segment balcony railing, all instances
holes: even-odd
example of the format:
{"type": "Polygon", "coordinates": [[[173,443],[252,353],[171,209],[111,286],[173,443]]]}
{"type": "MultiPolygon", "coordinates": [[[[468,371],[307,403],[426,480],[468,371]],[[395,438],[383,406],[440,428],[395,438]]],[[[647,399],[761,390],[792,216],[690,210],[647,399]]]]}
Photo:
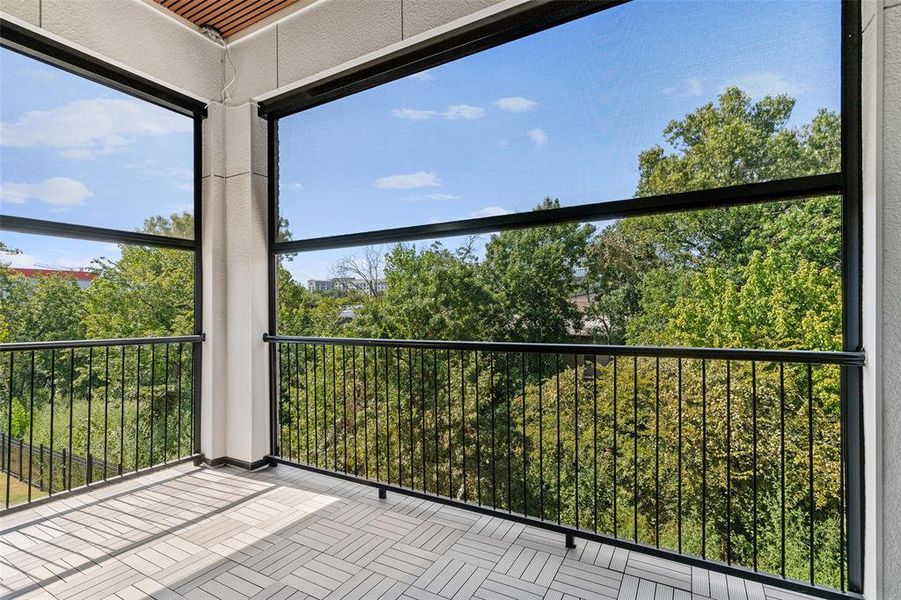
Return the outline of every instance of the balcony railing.
{"type": "Polygon", "coordinates": [[[432,499],[566,533],[566,537],[584,537],[800,590],[829,593],[846,589],[848,561],[859,559],[848,545],[847,467],[862,456],[846,443],[846,408],[840,397],[844,369],[861,369],[863,353],[385,340],[268,336],[273,367],[272,454],[275,460],[368,483],[380,488],[432,499]]]}
{"type": "Polygon", "coordinates": [[[197,350],[204,336],[172,337],[0,344],[0,368],[3,374],[0,407],[0,482],[5,485],[0,501],[5,510],[28,503],[198,455],[196,374],[197,350]]]}

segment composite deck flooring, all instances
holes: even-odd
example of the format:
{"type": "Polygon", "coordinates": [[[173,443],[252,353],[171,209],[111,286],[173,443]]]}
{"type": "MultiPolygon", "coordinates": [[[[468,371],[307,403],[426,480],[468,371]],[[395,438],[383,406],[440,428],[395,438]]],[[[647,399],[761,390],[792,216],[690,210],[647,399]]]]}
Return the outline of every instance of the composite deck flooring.
{"type": "Polygon", "coordinates": [[[0,518],[0,597],[130,600],[140,598],[206,600],[246,599],[269,600],[332,599],[480,599],[691,600],[802,600],[807,596],[577,538],[577,548],[567,550],[560,534],[428,501],[392,493],[380,501],[374,488],[285,466],[251,472],[228,467],[216,469],[179,465],[78,495],[63,498],[0,518]]]}

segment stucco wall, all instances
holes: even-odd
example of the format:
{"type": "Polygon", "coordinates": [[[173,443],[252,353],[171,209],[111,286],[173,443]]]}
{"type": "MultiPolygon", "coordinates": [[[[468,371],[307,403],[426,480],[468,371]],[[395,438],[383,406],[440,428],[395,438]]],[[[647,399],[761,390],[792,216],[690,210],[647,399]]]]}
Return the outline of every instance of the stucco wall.
{"type": "Polygon", "coordinates": [[[222,86],[221,47],[205,37],[185,22],[173,17],[156,5],[138,0],[0,0],[0,10],[125,66],[130,69],[201,98],[207,99],[216,98],[222,86]]]}
{"type": "Polygon", "coordinates": [[[884,598],[901,598],[901,0],[887,0],[880,20],[874,21],[876,35],[881,35],[882,63],[881,132],[881,162],[876,185],[881,184],[881,218],[876,226],[881,229],[882,289],[881,329],[882,371],[882,508],[884,519],[874,532],[883,534],[882,580],[884,584],[884,598]]]}

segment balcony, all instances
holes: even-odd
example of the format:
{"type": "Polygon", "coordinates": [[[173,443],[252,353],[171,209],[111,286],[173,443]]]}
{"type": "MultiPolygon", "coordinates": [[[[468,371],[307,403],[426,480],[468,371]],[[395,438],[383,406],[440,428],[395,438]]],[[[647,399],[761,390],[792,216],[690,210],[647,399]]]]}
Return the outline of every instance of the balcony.
{"type": "Polygon", "coordinates": [[[186,598],[194,600],[246,598],[479,598],[690,599],[800,600],[808,596],[593,541],[577,540],[574,548],[565,548],[563,536],[543,529],[393,492],[380,500],[372,487],[286,466],[249,472],[231,467],[211,469],[182,465],[5,517],[0,534],[0,592],[16,597],[101,598],[186,598]]]}
{"type": "Polygon", "coordinates": [[[898,115],[901,5],[894,1],[699,3],[532,0],[104,0],[77,3],[1,0],[2,106],[0,241],[0,597],[70,599],[532,598],[636,600],[880,600],[901,597],[901,508],[899,244],[898,115]]]}

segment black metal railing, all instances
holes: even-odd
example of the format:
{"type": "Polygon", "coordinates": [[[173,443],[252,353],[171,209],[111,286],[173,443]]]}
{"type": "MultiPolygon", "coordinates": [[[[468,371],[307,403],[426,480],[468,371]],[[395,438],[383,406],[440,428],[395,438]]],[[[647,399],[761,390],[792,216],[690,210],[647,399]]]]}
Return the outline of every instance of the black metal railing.
{"type": "Polygon", "coordinates": [[[194,457],[199,453],[197,427],[196,360],[203,336],[172,337],[0,344],[0,399],[0,485],[3,510],[171,462],[194,457]]]}
{"type": "Polygon", "coordinates": [[[846,589],[848,556],[845,475],[848,463],[862,458],[846,452],[841,388],[845,370],[862,368],[863,353],[462,342],[442,342],[268,336],[273,367],[273,459],[406,493],[432,498],[563,532],[569,541],[577,535],[794,588],[837,595],[846,589]]]}

